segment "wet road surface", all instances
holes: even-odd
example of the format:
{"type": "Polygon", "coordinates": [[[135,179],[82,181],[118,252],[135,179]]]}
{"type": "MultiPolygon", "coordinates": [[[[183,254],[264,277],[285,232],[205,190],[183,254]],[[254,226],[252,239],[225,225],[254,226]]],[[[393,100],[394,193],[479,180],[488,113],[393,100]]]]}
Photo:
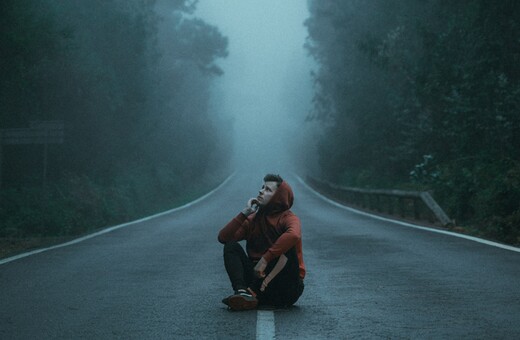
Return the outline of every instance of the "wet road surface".
{"type": "Polygon", "coordinates": [[[294,176],[286,176],[295,193],[294,212],[302,219],[304,258],[308,272],[303,295],[295,306],[286,310],[229,312],[219,300],[232,293],[222,262],[222,248],[215,238],[221,227],[241,210],[249,197],[256,196],[262,178],[237,174],[212,194],[188,207],[125,226],[83,241],[14,260],[0,262],[0,339],[256,339],[362,339],[399,338],[520,339],[520,253],[460,238],[413,228],[376,219],[335,206],[316,195],[294,176]]]}

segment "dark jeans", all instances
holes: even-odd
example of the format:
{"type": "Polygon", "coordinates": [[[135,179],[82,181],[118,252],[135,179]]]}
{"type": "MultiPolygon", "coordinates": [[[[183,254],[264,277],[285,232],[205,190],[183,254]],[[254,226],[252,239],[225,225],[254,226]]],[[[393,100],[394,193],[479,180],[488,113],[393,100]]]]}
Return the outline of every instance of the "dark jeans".
{"type": "MultiPolygon", "coordinates": [[[[288,306],[292,305],[296,302],[303,292],[304,288],[303,280],[299,277],[299,265],[296,251],[294,248],[285,253],[288,260],[285,266],[268,285],[264,292],[259,291],[263,279],[257,278],[254,274],[254,266],[257,264],[249,258],[242,247],[238,242],[229,242],[224,245],[224,264],[234,290],[250,288],[256,293],[260,304],[278,306],[288,306]]],[[[267,275],[277,263],[277,259],[268,264],[265,273],[267,275]]]]}

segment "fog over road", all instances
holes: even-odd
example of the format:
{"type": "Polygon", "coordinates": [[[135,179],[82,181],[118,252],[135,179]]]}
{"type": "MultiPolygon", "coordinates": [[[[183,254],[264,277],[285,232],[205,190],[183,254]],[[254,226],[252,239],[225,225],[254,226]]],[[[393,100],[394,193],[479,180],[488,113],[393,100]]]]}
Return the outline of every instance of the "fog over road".
{"type": "Polygon", "coordinates": [[[293,211],[302,219],[304,256],[308,271],[304,294],[294,307],[288,310],[229,312],[219,300],[232,292],[222,262],[222,248],[216,238],[221,227],[240,211],[248,198],[255,195],[261,184],[262,174],[237,173],[215,192],[188,207],[123,227],[78,243],[0,264],[0,339],[90,338],[153,339],[251,339],[275,335],[277,339],[438,338],[496,338],[519,339],[520,332],[520,253],[495,247],[456,237],[416,229],[354,213],[331,204],[316,195],[293,175],[283,174],[296,193],[293,211]]]}

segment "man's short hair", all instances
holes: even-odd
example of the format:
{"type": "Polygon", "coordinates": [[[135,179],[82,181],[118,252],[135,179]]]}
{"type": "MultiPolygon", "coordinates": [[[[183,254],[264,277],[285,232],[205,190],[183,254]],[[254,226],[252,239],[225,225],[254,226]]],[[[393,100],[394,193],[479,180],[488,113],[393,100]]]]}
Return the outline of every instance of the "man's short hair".
{"type": "Polygon", "coordinates": [[[283,178],[279,175],[275,174],[268,174],[264,176],[264,182],[271,182],[269,181],[277,182],[277,186],[281,186],[279,185],[283,182],[283,178]]]}

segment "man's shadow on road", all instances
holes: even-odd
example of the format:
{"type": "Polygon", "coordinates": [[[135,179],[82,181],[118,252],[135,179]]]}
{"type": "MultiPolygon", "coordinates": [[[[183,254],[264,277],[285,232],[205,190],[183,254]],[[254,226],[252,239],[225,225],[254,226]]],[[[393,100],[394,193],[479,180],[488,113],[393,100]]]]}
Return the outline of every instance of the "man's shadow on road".
{"type": "Polygon", "coordinates": [[[299,312],[303,309],[301,307],[297,305],[293,305],[288,307],[281,307],[266,305],[262,305],[255,309],[244,311],[235,311],[231,309],[228,307],[223,307],[221,308],[230,312],[239,312],[237,313],[244,312],[267,311],[280,312],[299,312]]]}

